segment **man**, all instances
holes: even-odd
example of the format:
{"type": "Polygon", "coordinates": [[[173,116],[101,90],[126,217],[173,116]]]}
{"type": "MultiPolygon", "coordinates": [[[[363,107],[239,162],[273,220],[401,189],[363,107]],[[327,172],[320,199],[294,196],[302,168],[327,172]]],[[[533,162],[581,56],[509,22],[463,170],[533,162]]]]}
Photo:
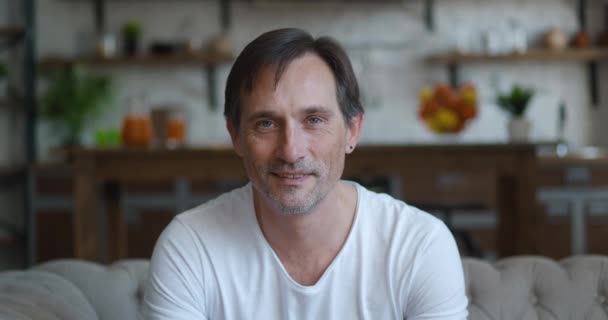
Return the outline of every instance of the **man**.
{"type": "Polygon", "coordinates": [[[346,154],[352,153],[359,139],[364,113],[360,103],[358,86],[349,60],[342,48],[330,38],[315,39],[299,29],[280,29],[263,34],[248,45],[237,59],[227,80],[225,106],[225,117],[235,151],[243,160],[250,183],[176,217],[158,239],[151,262],[151,273],[144,301],[144,315],[151,319],[467,319],[467,307],[461,262],[453,238],[445,226],[435,218],[388,196],[374,193],[357,184],[341,180],[346,154]]]}

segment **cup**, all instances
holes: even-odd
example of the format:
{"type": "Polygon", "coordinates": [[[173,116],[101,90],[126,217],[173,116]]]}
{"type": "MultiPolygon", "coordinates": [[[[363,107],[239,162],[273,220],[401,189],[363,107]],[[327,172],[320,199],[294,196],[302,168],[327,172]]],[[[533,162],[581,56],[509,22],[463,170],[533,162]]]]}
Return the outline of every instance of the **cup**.
{"type": "Polygon", "coordinates": [[[151,110],[151,117],[153,132],[153,146],[157,148],[167,148],[167,132],[168,134],[167,126],[169,119],[170,109],[163,107],[157,107],[151,110]]]}
{"type": "Polygon", "coordinates": [[[177,104],[163,104],[153,108],[151,112],[151,118],[154,138],[153,141],[153,146],[157,148],[168,148],[173,149],[181,146],[185,143],[186,135],[186,120],[182,106],[177,104]]]}
{"type": "Polygon", "coordinates": [[[185,117],[183,111],[179,110],[174,110],[171,114],[168,120],[166,128],[167,134],[167,144],[169,148],[176,148],[184,145],[186,136],[186,122],[185,117]]]}
{"type": "Polygon", "coordinates": [[[117,41],[115,35],[111,33],[107,32],[100,35],[98,39],[97,48],[97,56],[104,58],[111,58],[117,54],[117,41]]]}

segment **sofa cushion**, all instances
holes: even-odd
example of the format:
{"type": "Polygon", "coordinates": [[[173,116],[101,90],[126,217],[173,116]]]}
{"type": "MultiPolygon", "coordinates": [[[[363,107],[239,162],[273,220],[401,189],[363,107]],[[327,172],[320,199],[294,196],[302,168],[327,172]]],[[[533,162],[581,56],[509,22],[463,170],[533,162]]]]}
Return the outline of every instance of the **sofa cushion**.
{"type": "Polygon", "coordinates": [[[574,256],[561,261],[562,266],[566,269],[571,279],[572,305],[574,309],[582,310],[581,319],[596,320],[604,320],[608,319],[608,257],[602,256],[574,256]]]}
{"type": "Polygon", "coordinates": [[[608,257],[589,255],[570,257],[559,262],[541,256],[520,256],[503,259],[493,264],[473,258],[463,258],[467,294],[469,298],[469,319],[479,320],[494,319],[573,319],[608,320],[608,257]]]}
{"type": "Polygon", "coordinates": [[[554,320],[571,318],[570,297],[570,282],[566,271],[555,261],[547,258],[535,256],[519,256],[501,260],[495,264],[500,271],[502,276],[503,304],[502,314],[514,316],[514,319],[525,319],[554,320]]]}
{"type": "Polygon", "coordinates": [[[463,269],[465,277],[465,285],[467,296],[469,303],[468,309],[469,313],[469,319],[484,320],[496,319],[493,315],[500,313],[501,301],[501,293],[498,289],[502,287],[500,271],[488,263],[477,259],[465,258],[463,261],[463,269]]]}
{"type": "Polygon", "coordinates": [[[54,274],[42,271],[29,270],[27,271],[17,271],[3,272],[0,277],[0,319],[26,319],[30,320],[55,319],[61,320],[98,319],[95,311],[78,288],[68,281],[54,274]]]}
{"type": "Polygon", "coordinates": [[[149,262],[145,260],[123,260],[108,266],[80,260],[65,259],[44,263],[34,268],[59,275],[70,281],[77,286],[95,309],[100,320],[121,319],[136,319],[143,296],[143,289],[147,278],[149,262]]]}

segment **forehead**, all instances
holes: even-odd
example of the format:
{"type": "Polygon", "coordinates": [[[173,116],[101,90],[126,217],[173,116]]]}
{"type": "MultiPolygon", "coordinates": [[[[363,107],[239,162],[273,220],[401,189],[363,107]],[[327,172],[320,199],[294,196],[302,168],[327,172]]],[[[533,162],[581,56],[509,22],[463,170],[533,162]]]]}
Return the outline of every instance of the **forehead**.
{"type": "Polygon", "coordinates": [[[313,105],[334,108],[338,108],[335,76],[327,63],[315,54],[309,53],[295,59],[286,65],[281,75],[277,75],[277,66],[270,66],[262,67],[257,74],[250,93],[243,92],[243,113],[257,111],[261,108],[286,107],[303,107],[313,105]]]}

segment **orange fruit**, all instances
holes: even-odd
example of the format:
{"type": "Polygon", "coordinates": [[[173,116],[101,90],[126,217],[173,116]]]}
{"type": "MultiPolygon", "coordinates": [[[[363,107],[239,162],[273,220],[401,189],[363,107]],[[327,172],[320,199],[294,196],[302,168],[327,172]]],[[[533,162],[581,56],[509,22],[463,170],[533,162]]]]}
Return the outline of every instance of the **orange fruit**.
{"type": "Polygon", "coordinates": [[[445,84],[440,84],[435,87],[434,94],[434,96],[437,102],[441,104],[449,104],[454,94],[452,89],[449,85],[445,84]]]}

